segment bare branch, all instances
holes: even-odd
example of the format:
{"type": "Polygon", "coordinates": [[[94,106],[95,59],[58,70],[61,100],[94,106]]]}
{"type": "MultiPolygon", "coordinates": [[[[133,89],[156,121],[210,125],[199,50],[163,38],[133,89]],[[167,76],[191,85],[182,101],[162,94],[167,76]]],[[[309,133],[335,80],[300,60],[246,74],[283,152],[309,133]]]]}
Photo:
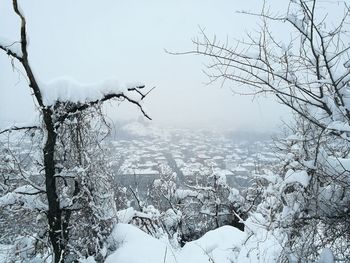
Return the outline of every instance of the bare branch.
{"type": "MultiPolygon", "coordinates": [[[[123,93],[111,93],[113,94],[108,94],[106,95],[101,99],[84,103],[76,104],[72,107],[65,111],[64,114],[57,118],[57,124],[61,123],[70,116],[87,109],[95,105],[97,105],[109,100],[116,98],[127,100],[129,102],[137,106],[143,114],[147,119],[151,120],[151,118],[144,110],[140,102],[136,100],[131,98],[127,95],[123,93]]],[[[128,90],[131,91],[135,91],[140,94],[142,94],[141,98],[141,100],[147,96],[147,95],[150,91],[145,94],[143,94],[138,90],[145,87],[143,86],[139,87],[132,88],[128,90]]]]}
{"type": "Polygon", "coordinates": [[[14,126],[13,127],[0,131],[0,135],[1,134],[8,132],[23,130],[42,129],[38,126],[26,126],[22,127],[14,126]]]}
{"type": "Polygon", "coordinates": [[[0,49],[1,49],[6,52],[6,54],[12,57],[17,59],[20,62],[22,62],[22,57],[20,56],[15,52],[11,50],[12,49],[8,47],[10,46],[4,46],[0,44],[0,49]]]}
{"type": "Polygon", "coordinates": [[[143,100],[151,91],[155,89],[155,87],[151,88],[150,90],[145,93],[142,93],[140,90],[145,88],[145,86],[137,86],[139,87],[128,88],[128,91],[135,91],[141,96],[141,100],[143,100]]]}

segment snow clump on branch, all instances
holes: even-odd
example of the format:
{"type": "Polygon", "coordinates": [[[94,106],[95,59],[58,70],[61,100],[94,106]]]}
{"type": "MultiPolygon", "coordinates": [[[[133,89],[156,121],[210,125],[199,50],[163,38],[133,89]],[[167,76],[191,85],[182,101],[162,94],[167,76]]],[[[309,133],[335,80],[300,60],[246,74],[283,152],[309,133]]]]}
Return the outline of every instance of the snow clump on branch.
{"type": "Polygon", "coordinates": [[[143,84],[139,83],[121,84],[118,80],[114,79],[110,79],[96,83],[84,84],[70,78],[65,77],[61,77],[46,83],[39,84],[43,98],[44,104],[48,106],[53,105],[58,101],[63,102],[82,103],[86,103],[96,101],[103,99],[106,95],[115,94],[123,94],[129,98],[136,101],[140,99],[135,97],[135,93],[130,91],[130,89],[144,86],[143,84]]]}

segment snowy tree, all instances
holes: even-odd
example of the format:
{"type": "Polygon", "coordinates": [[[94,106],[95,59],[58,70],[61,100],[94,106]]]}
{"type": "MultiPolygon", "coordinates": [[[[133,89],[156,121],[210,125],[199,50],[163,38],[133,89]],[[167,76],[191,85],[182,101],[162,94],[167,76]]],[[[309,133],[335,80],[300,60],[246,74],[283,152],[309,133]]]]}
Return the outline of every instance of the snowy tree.
{"type": "MultiPolygon", "coordinates": [[[[90,218],[90,230],[98,232],[105,230],[91,227],[104,228],[102,221],[110,218],[113,213],[113,205],[109,202],[114,199],[108,189],[108,177],[100,164],[102,160],[96,154],[96,149],[99,136],[90,132],[91,126],[91,113],[95,118],[103,102],[111,100],[127,101],[137,106],[145,116],[149,118],[141,106],[141,102],[147,94],[143,94],[144,85],[121,86],[115,79],[95,84],[85,85],[66,79],[59,79],[50,83],[42,83],[34,73],[29,59],[28,48],[27,21],[20,8],[17,0],[13,0],[13,10],[21,21],[20,40],[12,42],[2,39],[0,43],[0,48],[10,57],[12,65],[21,66],[25,73],[41,121],[38,125],[16,126],[3,130],[1,134],[13,131],[24,130],[38,130],[42,137],[42,147],[38,164],[38,176],[43,175],[43,181],[31,173],[25,174],[21,173],[21,166],[17,167],[26,185],[14,192],[8,192],[7,197],[20,198],[24,193],[26,197],[40,196],[33,204],[41,205],[40,210],[46,215],[48,228],[48,235],[52,250],[52,257],[54,262],[64,262],[70,252],[76,253],[74,245],[84,245],[80,241],[81,236],[74,236],[78,231],[79,223],[74,220],[84,216],[90,218]],[[69,237],[76,238],[75,243],[69,243],[69,237]]],[[[86,254],[96,254],[100,248],[93,247],[86,254]]],[[[92,242],[92,246],[103,246],[98,242],[92,242]]],[[[92,236],[99,238],[100,233],[96,233],[92,236]]],[[[31,207],[35,210],[39,207],[31,207]]]]}
{"type": "Polygon", "coordinates": [[[179,233],[181,237],[181,241],[182,245],[187,242],[198,238],[207,232],[225,225],[231,225],[243,231],[244,226],[240,221],[245,215],[243,208],[244,200],[237,189],[229,187],[226,182],[226,176],[219,171],[221,170],[213,170],[207,175],[202,177],[207,179],[206,184],[186,185],[186,189],[177,189],[175,193],[176,202],[174,205],[181,213],[182,217],[180,229],[179,233]]]}
{"type": "MultiPolygon", "coordinates": [[[[201,175],[198,181],[180,187],[176,183],[176,175],[171,168],[165,165],[160,165],[160,178],[155,180],[149,194],[149,200],[143,203],[148,203],[153,205],[159,211],[158,224],[170,238],[176,237],[178,242],[183,246],[186,242],[194,240],[200,237],[207,232],[225,225],[231,225],[243,231],[244,226],[240,221],[245,215],[244,208],[244,200],[239,191],[227,185],[225,173],[220,173],[220,169],[213,169],[209,174],[201,175]]],[[[142,211],[146,211],[143,207],[142,211]]]]}
{"type": "Polygon", "coordinates": [[[71,222],[68,230],[67,237],[72,259],[68,259],[68,251],[66,257],[68,261],[76,260],[77,255],[83,256],[94,255],[101,260],[104,256],[105,244],[106,238],[109,234],[115,218],[116,212],[115,194],[109,165],[106,161],[107,157],[101,144],[102,139],[108,134],[108,127],[105,127],[103,116],[99,112],[99,108],[90,108],[71,117],[64,123],[57,132],[59,135],[57,145],[57,152],[56,159],[57,167],[56,178],[59,189],[62,189],[59,196],[62,208],[71,222]]]}
{"type": "Polygon", "coordinates": [[[160,164],[159,166],[160,178],[153,181],[153,185],[149,192],[150,200],[151,203],[156,206],[159,210],[164,211],[168,209],[174,209],[175,199],[175,194],[177,187],[176,183],[177,177],[176,173],[172,171],[172,170],[169,166],[164,164],[160,164]]]}
{"type": "Polygon", "coordinates": [[[350,171],[349,161],[350,103],[349,99],[350,85],[350,70],[349,35],[350,9],[346,2],[340,3],[336,6],[329,2],[298,0],[291,0],[288,5],[287,12],[280,14],[274,14],[265,2],[261,13],[243,12],[247,15],[260,17],[261,21],[261,29],[254,34],[249,34],[246,40],[236,42],[231,47],[229,42],[223,43],[215,38],[211,39],[202,31],[202,38],[195,41],[196,49],[188,53],[202,55],[210,59],[207,73],[211,81],[231,82],[235,85],[232,89],[238,93],[254,95],[262,93],[272,94],[279,102],[292,110],[295,116],[290,135],[282,140],[280,145],[285,157],[284,165],[280,170],[280,176],[266,176],[267,186],[263,196],[263,201],[257,208],[267,219],[266,228],[279,228],[286,237],[282,242],[285,250],[280,260],[288,262],[304,262],[315,261],[323,248],[329,248],[339,261],[349,261],[349,237],[350,171]],[[333,8],[338,8],[335,16],[327,15],[333,8]]]}
{"type": "Polygon", "coordinates": [[[1,210],[0,215],[2,236],[1,241],[2,244],[11,244],[8,249],[10,250],[7,261],[22,261],[32,257],[43,256],[47,251],[47,244],[46,225],[42,222],[47,210],[47,205],[43,197],[45,193],[41,185],[43,181],[38,171],[42,168],[33,164],[38,162],[37,149],[41,144],[37,137],[38,133],[33,131],[29,131],[24,134],[16,132],[15,134],[4,133],[0,137],[0,147],[1,151],[0,158],[0,189],[0,206],[1,210]]]}

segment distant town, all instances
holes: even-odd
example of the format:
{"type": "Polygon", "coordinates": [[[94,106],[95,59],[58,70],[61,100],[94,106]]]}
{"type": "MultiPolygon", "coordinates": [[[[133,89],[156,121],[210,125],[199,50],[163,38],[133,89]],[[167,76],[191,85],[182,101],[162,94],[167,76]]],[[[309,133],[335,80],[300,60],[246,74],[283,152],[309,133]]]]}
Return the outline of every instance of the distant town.
{"type": "Polygon", "coordinates": [[[137,121],[123,126],[114,139],[108,142],[111,152],[111,162],[117,181],[125,187],[137,187],[145,189],[163,174],[176,174],[176,182],[179,186],[194,185],[205,185],[208,175],[215,174],[225,178],[228,185],[239,190],[245,188],[250,185],[253,175],[261,174],[277,162],[276,154],[272,152],[272,139],[268,136],[255,136],[253,141],[248,134],[216,132],[200,130],[172,129],[162,129],[153,127],[147,127],[137,121]]]}

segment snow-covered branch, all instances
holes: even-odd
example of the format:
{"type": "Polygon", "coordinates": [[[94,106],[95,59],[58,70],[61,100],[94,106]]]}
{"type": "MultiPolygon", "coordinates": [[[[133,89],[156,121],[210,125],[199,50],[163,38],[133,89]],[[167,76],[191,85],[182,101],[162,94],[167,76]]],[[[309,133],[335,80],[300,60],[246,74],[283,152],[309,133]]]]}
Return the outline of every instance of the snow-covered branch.
{"type": "MultiPolygon", "coordinates": [[[[95,105],[97,105],[109,100],[116,98],[123,99],[137,106],[143,114],[144,116],[150,120],[151,120],[151,117],[146,113],[141,104],[140,101],[136,100],[130,96],[122,92],[120,93],[112,93],[104,95],[101,99],[91,101],[87,101],[84,103],[79,103],[68,109],[64,114],[60,116],[57,120],[60,123],[64,121],[65,119],[71,115],[73,115],[78,112],[80,112],[91,107],[95,105]]],[[[134,88],[139,92],[140,92],[138,88],[134,88]]],[[[144,86],[140,87],[143,88],[144,86]]]]}

